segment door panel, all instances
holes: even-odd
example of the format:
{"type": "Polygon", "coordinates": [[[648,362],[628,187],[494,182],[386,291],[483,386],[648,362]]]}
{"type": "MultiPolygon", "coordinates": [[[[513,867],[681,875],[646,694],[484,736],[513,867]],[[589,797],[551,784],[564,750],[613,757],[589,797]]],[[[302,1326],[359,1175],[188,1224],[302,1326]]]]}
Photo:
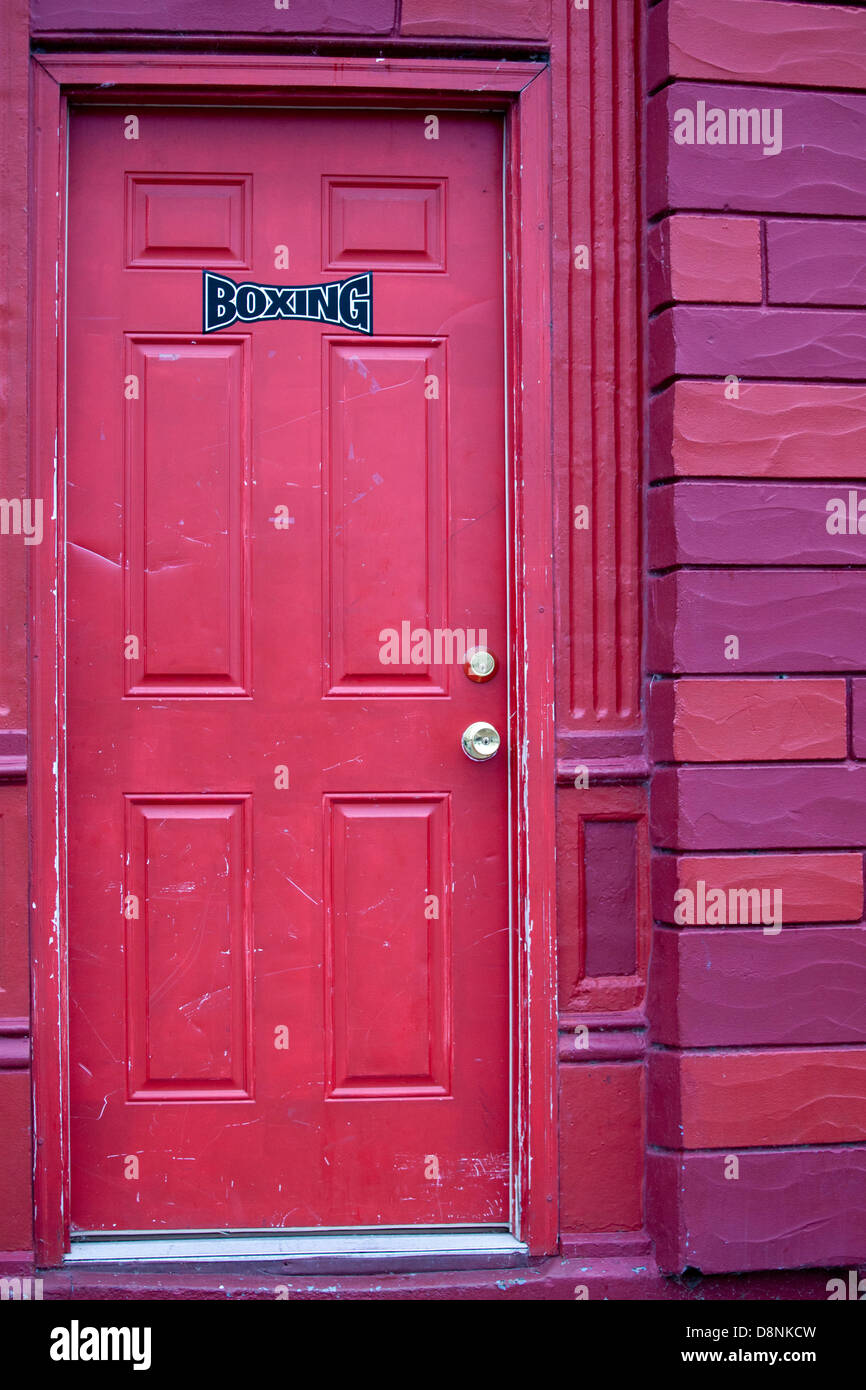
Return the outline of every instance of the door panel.
{"type": "Polygon", "coordinates": [[[507,653],[501,123],[490,115],[442,115],[438,141],[426,140],[423,112],[141,109],[133,141],[117,108],[76,111],[70,133],[67,565],[70,1078],[72,1231],[230,1230],[508,1223],[509,1145],[508,702],[505,664],[486,684],[466,679],[459,638],[507,653]],[[373,270],[374,337],[309,322],[267,319],[201,335],[202,269],[265,284],[313,284],[373,270]],[[468,760],[459,744],[465,726],[490,720],[504,737],[501,752],[487,764],[468,760]]]}

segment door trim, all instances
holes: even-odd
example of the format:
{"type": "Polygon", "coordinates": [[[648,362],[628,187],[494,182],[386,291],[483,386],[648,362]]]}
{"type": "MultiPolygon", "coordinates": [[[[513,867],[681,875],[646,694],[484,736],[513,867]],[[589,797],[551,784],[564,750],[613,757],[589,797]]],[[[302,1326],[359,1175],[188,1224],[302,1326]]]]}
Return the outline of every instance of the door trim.
{"type": "Polygon", "coordinates": [[[33,1014],[34,1217],[38,1267],[58,1266],[69,1250],[69,1168],[68,1069],[65,753],[64,386],[67,127],[70,103],[220,104],[240,94],[244,105],[355,105],[498,110],[505,116],[506,295],[510,521],[509,571],[512,785],[512,1149],[511,1240],[534,1256],[556,1252],[558,1226],[554,817],[551,379],[551,294],[550,81],[546,64],[439,60],[194,55],[79,53],[33,59],[33,182],[29,496],[51,500],[42,546],[29,548],[31,894],[30,899],[33,1014]]]}

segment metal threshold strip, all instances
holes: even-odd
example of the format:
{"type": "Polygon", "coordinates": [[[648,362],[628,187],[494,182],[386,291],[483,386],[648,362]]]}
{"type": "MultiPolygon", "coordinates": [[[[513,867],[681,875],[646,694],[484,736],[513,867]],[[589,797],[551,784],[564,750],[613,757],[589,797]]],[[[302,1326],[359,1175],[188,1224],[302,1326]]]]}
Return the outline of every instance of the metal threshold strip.
{"type": "Polygon", "coordinates": [[[493,1229],[417,1229],[412,1230],[303,1232],[176,1233],[168,1236],[132,1233],[93,1233],[77,1235],[63,1264],[186,1262],[280,1261],[309,1267],[308,1272],[362,1267],[394,1270],[431,1268],[450,1263],[459,1268],[519,1265],[527,1261],[527,1246],[506,1231],[493,1229]]]}

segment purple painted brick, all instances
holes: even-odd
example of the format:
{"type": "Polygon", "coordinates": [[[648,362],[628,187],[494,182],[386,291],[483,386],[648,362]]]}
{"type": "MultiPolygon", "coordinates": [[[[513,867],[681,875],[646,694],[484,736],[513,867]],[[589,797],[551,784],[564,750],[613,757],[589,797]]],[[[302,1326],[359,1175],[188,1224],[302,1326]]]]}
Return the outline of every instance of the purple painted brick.
{"type": "Polygon", "coordinates": [[[769,222],[767,228],[767,259],[770,303],[782,305],[811,304],[834,306],[866,306],[866,223],[791,220],[769,222]]]}
{"type": "Polygon", "coordinates": [[[856,1270],[866,1248],[866,1146],[853,1145],[739,1152],[739,1180],[725,1178],[725,1153],[649,1153],[647,1168],[647,1213],[660,1267],[673,1274],[691,1266],[706,1272],[823,1265],[828,1279],[840,1268],[844,1279],[850,1266],[856,1270]]]}
{"type": "Polygon", "coordinates": [[[649,670],[658,674],[772,672],[827,672],[866,669],[866,571],[799,572],[791,570],[750,570],[677,571],[654,579],[650,582],[649,670]],[[739,659],[725,659],[725,639],[732,634],[739,638],[739,659]]]}
{"type": "Polygon", "coordinates": [[[847,522],[849,515],[849,493],[855,493],[854,514],[859,500],[863,500],[866,526],[866,489],[832,483],[808,484],[778,484],[755,482],[680,481],[653,488],[649,494],[649,524],[650,568],[658,569],[676,565],[866,565],[866,534],[829,535],[827,503],[839,499],[843,503],[847,522]]]}
{"type": "Polygon", "coordinates": [[[276,9],[272,0],[210,0],[207,5],[198,0],[150,0],[147,5],[133,4],[127,0],[52,0],[31,0],[32,27],[34,32],[119,30],[124,31],[245,34],[260,33],[390,34],[395,24],[396,0],[292,0],[289,9],[276,9]]]}
{"type": "Polygon", "coordinates": [[[852,683],[852,701],[851,714],[852,736],[852,748],[854,757],[866,759],[866,679],[855,679],[852,683]]]}
{"type": "Polygon", "coordinates": [[[681,305],[665,309],[650,325],[650,385],[657,387],[675,375],[723,377],[731,372],[749,378],[862,379],[866,370],[866,314],[855,311],[787,308],[745,308],[681,305]]]}
{"type": "Polygon", "coordinates": [[[648,135],[648,212],[652,216],[667,209],[738,210],[866,217],[866,95],[677,83],[650,99],[648,135]],[[781,152],[765,156],[760,144],[676,144],[674,112],[688,109],[695,113],[701,100],[709,108],[781,110],[781,152]]]}
{"type": "Polygon", "coordinates": [[[866,1042],[866,924],[847,927],[800,926],[783,928],[779,935],[766,935],[759,929],[722,928],[681,930],[657,928],[654,938],[648,1009],[653,1025],[653,1040],[665,1045],[683,1047],[857,1043],[866,1042]]]}
{"type": "Polygon", "coordinates": [[[651,793],[651,826],[653,843],[660,848],[692,850],[819,848],[857,848],[866,845],[866,764],[826,765],[789,764],[781,765],[662,768],[654,774],[651,793]]]}

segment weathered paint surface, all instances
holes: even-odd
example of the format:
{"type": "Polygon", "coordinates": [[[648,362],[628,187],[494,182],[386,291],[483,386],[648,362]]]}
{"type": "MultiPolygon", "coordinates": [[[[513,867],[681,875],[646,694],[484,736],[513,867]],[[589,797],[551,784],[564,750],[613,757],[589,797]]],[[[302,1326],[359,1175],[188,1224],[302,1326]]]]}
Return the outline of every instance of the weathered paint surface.
{"type": "MultiPolygon", "coordinates": [[[[27,813],[25,784],[27,738],[25,549],[22,535],[0,536],[0,600],[3,622],[2,677],[0,684],[0,809],[0,1112],[0,1251],[29,1249],[33,1238],[30,1112],[29,962],[27,908],[27,813]]],[[[25,6],[7,6],[3,18],[4,40],[0,48],[0,189],[0,435],[0,492],[5,499],[26,498],[27,422],[27,151],[21,135],[28,121],[28,26],[25,6]]]]}
{"type": "MultiPolygon", "coordinates": [[[[186,0],[104,6],[32,0],[33,33],[192,46],[201,35],[279,49],[289,41],[418,47],[550,51],[554,93],[554,459],[557,482],[558,640],[560,1212],[563,1250],[588,1254],[516,1272],[291,1280],[293,1298],[570,1298],[580,1278],[593,1297],[825,1297],[827,1270],[738,1281],[709,1277],[695,1290],[654,1272],[695,1267],[711,1272],[855,1261],[864,1254],[862,1104],[863,849],[866,844],[866,695],[861,534],[827,532],[826,502],[866,477],[862,247],[866,222],[866,16],[850,7],[754,0],[686,0],[558,7],[544,1],[294,0],[287,10],[220,0],[205,9],[186,0]],[[641,602],[638,557],[641,368],[635,326],[642,274],[637,189],[641,29],[648,24],[647,210],[651,364],[650,451],[649,566],[654,571],[647,614],[650,672],[666,678],[640,703],[641,602]],[[698,102],[782,111],[782,150],[678,145],[670,139],[674,112],[698,102]],[[674,892],[703,882],[723,889],[781,891],[784,928],[672,926],[674,892]],[[647,996],[650,871],[644,784],[647,751],[662,763],[653,800],[655,946],[647,996]],[[644,1150],[643,1121],[647,1053],[651,1053],[651,1134],[663,1147],[644,1150]],[[709,1142],[735,1145],[742,1177],[730,1181],[709,1142]],[[724,655],[728,635],[740,637],[738,657],[724,655]],[[575,524],[579,506],[590,508],[586,530],[575,524]],[[653,722],[648,751],[643,710],[653,722]]],[[[25,891],[20,835],[24,750],[23,547],[0,546],[6,626],[0,769],[9,782],[0,994],[0,1105],[6,1125],[0,1159],[0,1245],[25,1269],[31,1242],[25,891]]],[[[26,7],[10,3],[3,58],[12,99],[0,117],[4,232],[11,305],[0,339],[12,410],[2,421],[5,495],[24,495],[24,352],[26,7]]],[[[267,1281],[247,1276],[88,1276],[73,1272],[49,1276],[47,1296],[273,1297],[267,1281]]]]}

